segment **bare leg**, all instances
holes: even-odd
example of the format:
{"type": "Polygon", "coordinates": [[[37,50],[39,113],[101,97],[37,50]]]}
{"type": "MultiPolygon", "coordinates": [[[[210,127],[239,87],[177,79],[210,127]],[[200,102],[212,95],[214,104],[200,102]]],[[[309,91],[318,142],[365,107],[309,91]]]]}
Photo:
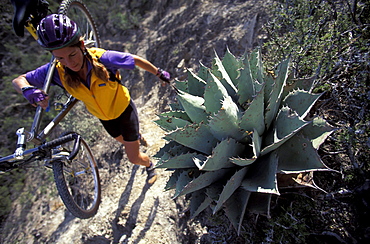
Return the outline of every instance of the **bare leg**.
{"type": "Polygon", "coordinates": [[[115,139],[120,142],[125,146],[125,150],[127,155],[130,162],[136,165],[140,165],[148,167],[150,166],[150,160],[148,156],[144,153],[140,152],[140,140],[130,142],[124,141],[122,136],[120,136],[116,138],[115,139]]]}
{"type": "Polygon", "coordinates": [[[151,165],[149,157],[144,153],[140,152],[140,140],[130,142],[124,141],[122,136],[120,136],[116,138],[115,139],[120,142],[125,146],[125,150],[127,155],[130,162],[136,165],[141,165],[146,167],[146,170],[148,174],[148,182],[149,184],[153,184],[156,180],[157,178],[157,174],[155,170],[153,165],[151,165]]]}

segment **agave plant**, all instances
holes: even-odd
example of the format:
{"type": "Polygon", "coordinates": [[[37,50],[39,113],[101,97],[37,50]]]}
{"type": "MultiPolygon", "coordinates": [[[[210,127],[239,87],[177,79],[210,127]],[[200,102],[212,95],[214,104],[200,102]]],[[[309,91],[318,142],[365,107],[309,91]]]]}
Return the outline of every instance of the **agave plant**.
{"type": "Polygon", "coordinates": [[[209,206],[214,213],[222,209],[239,234],[242,221],[247,210],[256,213],[269,214],[271,197],[279,194],[278,174],[294,174],[322,170],[330,170],[324,165],[316,150],[335,129],[320,117],[308,119],[311,108],[321,95],[311,93],[314,79],[294,79],[288,75],[289,67],[289,59],[282,61],[274,71],[265,72],[260,51],[258,49],[237,59],[228,49],[222,61],[216,54],[211,68],[200,65],[198,75],[189,70],[187,81],[175,81],[178,103],[171,104],[171,111],[160,114],[156,123],[166,132],[165,139],[169,142],[155,154],[158,159],[156,167],[174,171],[167,183],[166,189],[175,189],[174,197],[189,195],[191,216],[195,217],[209,206]]]}

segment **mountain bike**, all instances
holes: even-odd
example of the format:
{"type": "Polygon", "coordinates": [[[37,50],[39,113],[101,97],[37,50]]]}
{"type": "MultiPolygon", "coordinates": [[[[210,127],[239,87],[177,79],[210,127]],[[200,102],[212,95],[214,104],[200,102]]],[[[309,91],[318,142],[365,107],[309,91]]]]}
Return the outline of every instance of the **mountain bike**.
{"type": "MultiPolygon", "coordinates": [[[[42,115],[44,111],[40,106],[37,107],[33,122],[30,131],[26,131],[24,127],[16,130],[17,140],[15,153],[4,157],[0,157],[0,171],[6,171],[18,168],[35,167],[44,166],[53,170],[54,178],[58,192],[67,209],[75,216],[79,218],[90,218],[96,214],[100,204],[101,198],[101,190],[100,181],[97,164],[90,148],[84,139],[77,132],[67,132],[54,139],[47,142],[47,138],[60,122],[75,105],[79,101],[70,95],[66,102],[57,104],[60,111],[43,129],[39,128],[42,115]],[[28,142],[32,143],[36,146],[30,149],[25,149],[28,142]]],[[[48,3],[44,0],[11,0],[14,8],[13,28],[17,35],[23,36],[25,27],[35,39],[37,39],[36,30],[35,28],[41,20],[44,17],[50,12],[48,3]]],[[[65,0],[59,5],[58,14],[65,14],[78,24],[82,32],[86,47],[100,47],[100,38],[94,21],[85,4],[80,0],[65,0]]],[[[53,74],[56,64],[56,60],[53,56],[50,61],[50,67],[47,74],[43,90],[48,94],[52,81],[53,74]]]]}

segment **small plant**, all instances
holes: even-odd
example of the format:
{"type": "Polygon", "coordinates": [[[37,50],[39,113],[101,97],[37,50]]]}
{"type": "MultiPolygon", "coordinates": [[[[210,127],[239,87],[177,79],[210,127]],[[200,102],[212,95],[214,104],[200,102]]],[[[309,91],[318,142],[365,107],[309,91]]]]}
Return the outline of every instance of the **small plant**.
{"type": "Polygon", "coordinates": [[[334,129],[321,118],[310,118],[309,112],[321,94],[312,94],[313,79],[295,79],[288,75],[289,59],[282,61],[274,71],[265,72],[260,51],[255,51],[238,59],[227,51],[222,61],[216,54],[211,69],[201,65],[198,74],[188,71],[188,81],[176,81],[178,103],[171,104],[171,111],[160,114],[156,123],[165,130],[168,143],[155,155],[158,159],[157,167],[174,171],[167,183],[166,189],[175,189],[174,197],[189,195],[191,217],[194,217],[210,206],[214,213],[223,210],[239,234],[244,215],[247,210],[256,213],[269,214],[271,197],[279,194],[279,184],[278,175],[291,174],[321,170],[329,170],[323,163],[316,151],[334,129]]]}

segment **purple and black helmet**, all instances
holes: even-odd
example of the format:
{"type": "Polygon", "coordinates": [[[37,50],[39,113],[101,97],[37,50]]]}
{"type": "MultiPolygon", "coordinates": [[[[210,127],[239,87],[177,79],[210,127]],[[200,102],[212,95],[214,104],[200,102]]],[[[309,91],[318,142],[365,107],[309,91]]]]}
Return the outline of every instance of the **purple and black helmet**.
{"type": "Polygon", "coordinates": [[[58,49],[76,44],[80,41],[80,36],[81,36],[79,28],[77,24],[73,21],[69,19],[66,15],[58,14],[52,14],[42,19],[39,24],[37,28],[38,42],[43,48],[50,51],[58,49]]]}

